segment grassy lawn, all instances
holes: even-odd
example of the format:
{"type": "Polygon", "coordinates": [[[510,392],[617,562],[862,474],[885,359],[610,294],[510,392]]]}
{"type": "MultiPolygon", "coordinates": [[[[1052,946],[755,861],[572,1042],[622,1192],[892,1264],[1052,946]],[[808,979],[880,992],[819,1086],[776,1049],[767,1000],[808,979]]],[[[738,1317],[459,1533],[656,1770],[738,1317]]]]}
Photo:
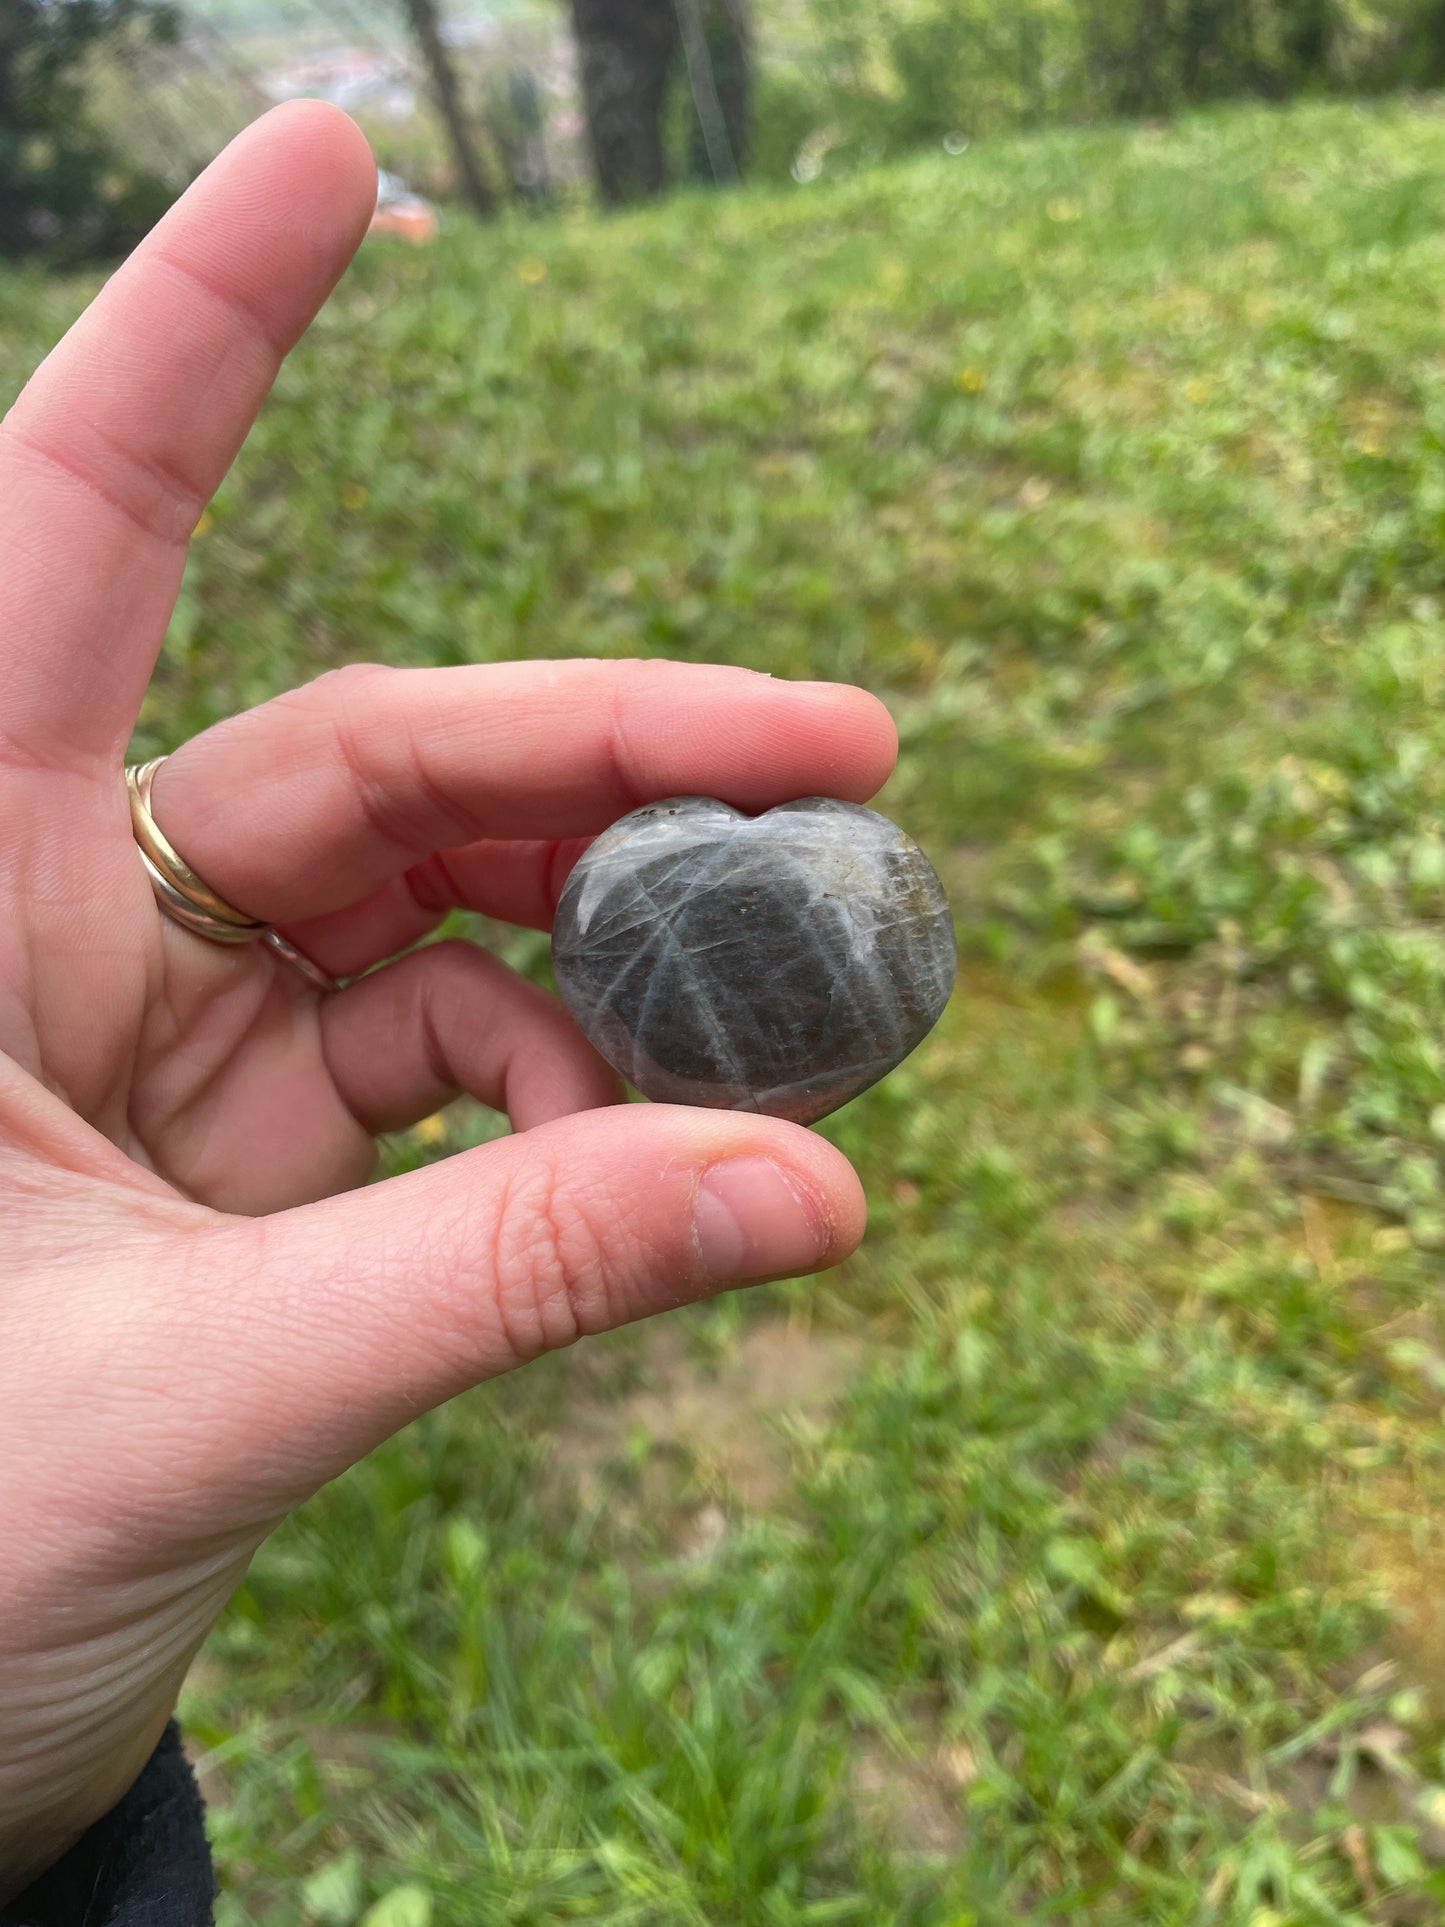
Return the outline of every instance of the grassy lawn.
{"type": "MultiPolygon", "coordinates": [[[[1445,119],[1432,107],[1326,107],[1004,143],[806,192],[688,199],[624,220],[450,230],[431,252],[372,244],[293,362],[203,528],[136,747],[148,753],[330,664],[654,653],[865,682],[893,707],[905,749],[884,804],[934,855],[955,903],[964,962],[952,1010],[913,1061],[822,1128],[860,1162],[874,1207],[866,1247],[836,1278],[737,1297],[538,1365],[421,1423],[327,1492],[269,1544],[206,1651],[182,1707],[202,1757],[231,1924],[913,1924],[1438,1922],[1445,1907],[1445,1175],[1445,119]]],[[[11,391],[87,290],[15,278],[0,284],[0,395],[11,391]]],[[[486,1135],[488,1119],[461,1106],[391,1148],[412,1163],[486,1135]]],[[[489,930],[515,963],[546,977],[544,940],[489,930]]]]}

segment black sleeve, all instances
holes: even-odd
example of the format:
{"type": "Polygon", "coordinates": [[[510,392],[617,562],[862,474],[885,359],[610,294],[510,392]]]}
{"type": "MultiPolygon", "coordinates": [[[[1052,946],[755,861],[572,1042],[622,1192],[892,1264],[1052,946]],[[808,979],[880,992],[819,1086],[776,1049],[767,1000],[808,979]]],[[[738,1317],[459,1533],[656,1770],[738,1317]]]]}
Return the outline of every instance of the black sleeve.
{"type": "Polygon", "coordinates": [[[182,1752],[179,1730],[172,1722],[141,1777],[112,1812],[90,1829],[56,1865],[0,1911],[0,1927],[212,1927],[215,1882],[204,1826],[204,1810],[191,1769],[182,1752]]]}

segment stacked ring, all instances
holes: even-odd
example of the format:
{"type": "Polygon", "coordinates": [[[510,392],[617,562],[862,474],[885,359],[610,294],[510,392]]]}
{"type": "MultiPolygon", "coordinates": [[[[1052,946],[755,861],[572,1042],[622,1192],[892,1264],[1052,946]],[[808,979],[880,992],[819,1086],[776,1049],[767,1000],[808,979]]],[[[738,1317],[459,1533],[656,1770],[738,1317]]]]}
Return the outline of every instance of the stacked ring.
{"type": "Polygon", "coordinates": [[[339,989],[337,982],[270,925],[235,908],[210,887],[182,858],[157,824],[151,810],[151,790],[164,756],[125,770],[133,834],[156,900],[165,915],[182,927],[208,941],[231,945],[260,942],[291,965],[315,988],[328,994],[339,989]]]}

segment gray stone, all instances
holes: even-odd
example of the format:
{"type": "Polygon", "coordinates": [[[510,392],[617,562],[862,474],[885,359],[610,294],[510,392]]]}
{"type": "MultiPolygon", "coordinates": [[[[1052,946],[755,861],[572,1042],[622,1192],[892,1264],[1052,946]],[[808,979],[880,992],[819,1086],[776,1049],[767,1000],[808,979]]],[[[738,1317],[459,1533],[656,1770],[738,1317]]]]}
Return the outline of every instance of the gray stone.
{"type": "Polygon", "coordinates": [[[832,1111],[894,1069],[936,1024],[953,989],[958,959],[951,915],[939,879],[918,846],[885,817],[860,806],[821,797],[786,803],[752,819],[711,798],[682,797],[643,806],[604,831],[578,862],[560,898],[553,934],[553,966],[565,1004],[594,1047],[644,1095],[657,1101],[758,1112],[809,1124],[832,1111]]]}

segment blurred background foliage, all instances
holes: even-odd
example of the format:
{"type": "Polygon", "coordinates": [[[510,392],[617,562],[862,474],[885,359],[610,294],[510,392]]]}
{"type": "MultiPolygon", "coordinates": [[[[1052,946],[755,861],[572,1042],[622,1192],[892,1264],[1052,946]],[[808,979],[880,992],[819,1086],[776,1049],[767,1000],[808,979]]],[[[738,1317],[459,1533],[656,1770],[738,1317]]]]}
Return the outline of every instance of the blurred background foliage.
{"type": "Polygon", "coordinates": [[[1435,86],[1445,74],[1445,11],[1432,0],[1072,0],[929,0],[878,6],[866,0],[816,0],[807,10],[811,58],[767,72],[758,139],[772,166],[792,165],[811,132],[830,127],[839,162],[850,145],[868,158],[957,137],[1122,115],[1160,116],[1210,100],[1245,97],[1281,100],[1303,93],[1361,93],[1412,85],[1435,86]]]}
{"type": "Polygon", "coordinates": [[[1377,94],[1445,81],[1445,0],[842,0],[163,0],[0,0],[0,252],[112,253],[128,244],[230,135],[272,99],[319,92],[360,114],[384,164],[433,197],[461,199],[485,217],[512,201],[532,209],[592,192],[614,205],[689,180],[729,185],[744,175],[808,183],[945,141],[956,151],[980,136],[1123,117],[1163,117],[1212,100],[1377,94]]]}
{"type": "Polygon", "coordinates": [[[179,16],[169,7],[135,5],[132,0],[64,0],[63,4],[31,4],[31,0],[0,0],[0,256],[44,249],[59,258],[123,253],[138,240],[163,212],[171,197],[165,186],[124,155],[121,145],[99,125],[87,96],[86,70],[101,48],[142,39],[157,47],[178,41],[182,31],[179,16]]]}
{"type": "MultiPolygon", "coordinates": [[[[438,22],[495,219],[448,207],[429,247],[377,233],[281,377],[235,469],[202,520],[134,749],[153,755],[223,715],[347,659],[439,664],[569,655],[668,656],[864,682],[891,705],[903,755],[882,803],[935,858],[956,909],[963,963],[952,1009],[913,1060],[823,1127],[859,1164],[872,1200],[868,1243],[838,1276],[727,1299],[537,1365],[411,1426],[269,1541],[193,1675],[182,1706],[209,1798],[228,1923],[385,1927],[575,1920],[646,1923],[1351,1927],[1439,1921],[1445,1898],[1445,563],[1445,120],[1432,82],[1441,30],[1424,5],[790,5],[760,1],[749,16],[675,12],[657,118],[621,144],[672,196],[597,220],[581,69],[567,16],[546,8],[438,22]],[[693,91],[700,32],[727,131],[727,35],[748,52],[747,124],[727,133],[737,193],[693,91]]],[[[219,0],[174,36],[110,18],[71,66],[95,125],[171,188],[269,90],[349,87],[386,160],[441,197],[460,180],[404,16],[219,0]]],[[[97,283],[30,264],[0,271],[0,397],[8,399],[97,283]]],[[[503,1126],[462,1102],[386,1147],[391,1170],[479,1144],[503,1126]]],[[[545,984],[544,937],[455,920],[545,984]]]]}

